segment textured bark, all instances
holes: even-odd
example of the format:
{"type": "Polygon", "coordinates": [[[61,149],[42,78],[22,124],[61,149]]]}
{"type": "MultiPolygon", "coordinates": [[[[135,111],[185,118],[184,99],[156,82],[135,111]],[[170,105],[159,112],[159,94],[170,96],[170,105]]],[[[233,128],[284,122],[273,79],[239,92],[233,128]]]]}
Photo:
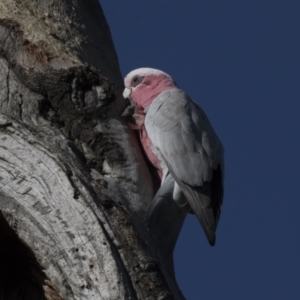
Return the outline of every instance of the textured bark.
{"type": "Polygon", "coordinates": [[[183,299],[172,273],[160,258],[144,227],[143,219],[154,192],[153,183],[135,137],[120,117],[125,105],[120,93],[122,83],[117,58],[108,28],[100,6],[97,0],[1,0],[0,5],[0,299],[183,299]]]}

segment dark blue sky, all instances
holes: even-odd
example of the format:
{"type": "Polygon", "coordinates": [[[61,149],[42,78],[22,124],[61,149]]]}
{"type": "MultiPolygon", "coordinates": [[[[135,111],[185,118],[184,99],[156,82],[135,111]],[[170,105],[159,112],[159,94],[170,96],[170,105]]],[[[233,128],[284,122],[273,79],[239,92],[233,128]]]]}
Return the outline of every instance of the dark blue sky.
{"type": "Polygon", "coordinates": [[[123,75],[138,67],[154,67],[169,73],[184,90],[205,110],[224,145],[226,170],[225,187],[225,196],[221,218],[217,232],[217,245],[213,248],[208,245],[201,228],[194,216],[188,216],[175,251],[176,277],[187,300],[209,299],[254,300],[300,299],[300,157],[300,1],[258,0],[214,0],[204,1],[162,0],[144,1],[132,0],[124,1],[100,0],[111,30],[123,75]]]}

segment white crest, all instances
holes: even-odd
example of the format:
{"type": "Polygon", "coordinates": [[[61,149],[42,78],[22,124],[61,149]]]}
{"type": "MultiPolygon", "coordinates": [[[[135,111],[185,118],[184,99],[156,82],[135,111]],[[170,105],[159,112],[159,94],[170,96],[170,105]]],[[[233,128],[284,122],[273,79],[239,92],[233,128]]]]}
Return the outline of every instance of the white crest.
{"type": "Polygon", "coordinates": [[[130,86],[131,81],[134,76],[137,75],[145,77],[147,76],[154,75],[163,75],[171,79],[172,81],[172,77],[166,73],[162,71],[157,69],[149,68],[143,67],[145,68],[139,68],[134,70],[127,74],[124,80],[125,85],[126,87],[130,86]]]}

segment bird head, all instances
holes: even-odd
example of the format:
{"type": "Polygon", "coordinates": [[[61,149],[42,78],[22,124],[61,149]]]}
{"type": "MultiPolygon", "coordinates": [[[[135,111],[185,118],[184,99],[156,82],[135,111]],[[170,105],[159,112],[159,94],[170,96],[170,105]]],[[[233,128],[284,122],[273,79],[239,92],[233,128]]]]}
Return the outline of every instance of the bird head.
{"type": "Polygon", "coordinates": [[[124,88],[123,97],[128,98],[132,101],[139,107],[143,109],[147,108],[158,95],[162,92],[169,89],[178,87],[177,86],[171,77],[171,76],[162,71],[156,69],[148,68],[140,68],[134,70],[127,74],[124,80],[125,90],[124,88]]]}

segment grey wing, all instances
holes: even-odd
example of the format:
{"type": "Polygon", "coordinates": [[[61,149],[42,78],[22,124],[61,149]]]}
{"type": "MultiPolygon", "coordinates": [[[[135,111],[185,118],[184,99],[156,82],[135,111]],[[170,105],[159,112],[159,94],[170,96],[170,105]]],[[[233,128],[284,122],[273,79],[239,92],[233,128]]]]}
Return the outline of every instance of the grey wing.
{"type": "Polygon", "coordinates": [[[158,149],[165,161],[171,174],[184,193],[193,211],[196,215],[203,228],[206,235],[211,245],[215,244],[215,232],[219,218],[223,195],[223,179],[224,175],[223,148],[221,143],[202,109],[195,104],[184,92],[178,89],[171,89],[160,94],[152,103],[147,112],[145,122],[145,126],[154,147],[158,149]]]}

